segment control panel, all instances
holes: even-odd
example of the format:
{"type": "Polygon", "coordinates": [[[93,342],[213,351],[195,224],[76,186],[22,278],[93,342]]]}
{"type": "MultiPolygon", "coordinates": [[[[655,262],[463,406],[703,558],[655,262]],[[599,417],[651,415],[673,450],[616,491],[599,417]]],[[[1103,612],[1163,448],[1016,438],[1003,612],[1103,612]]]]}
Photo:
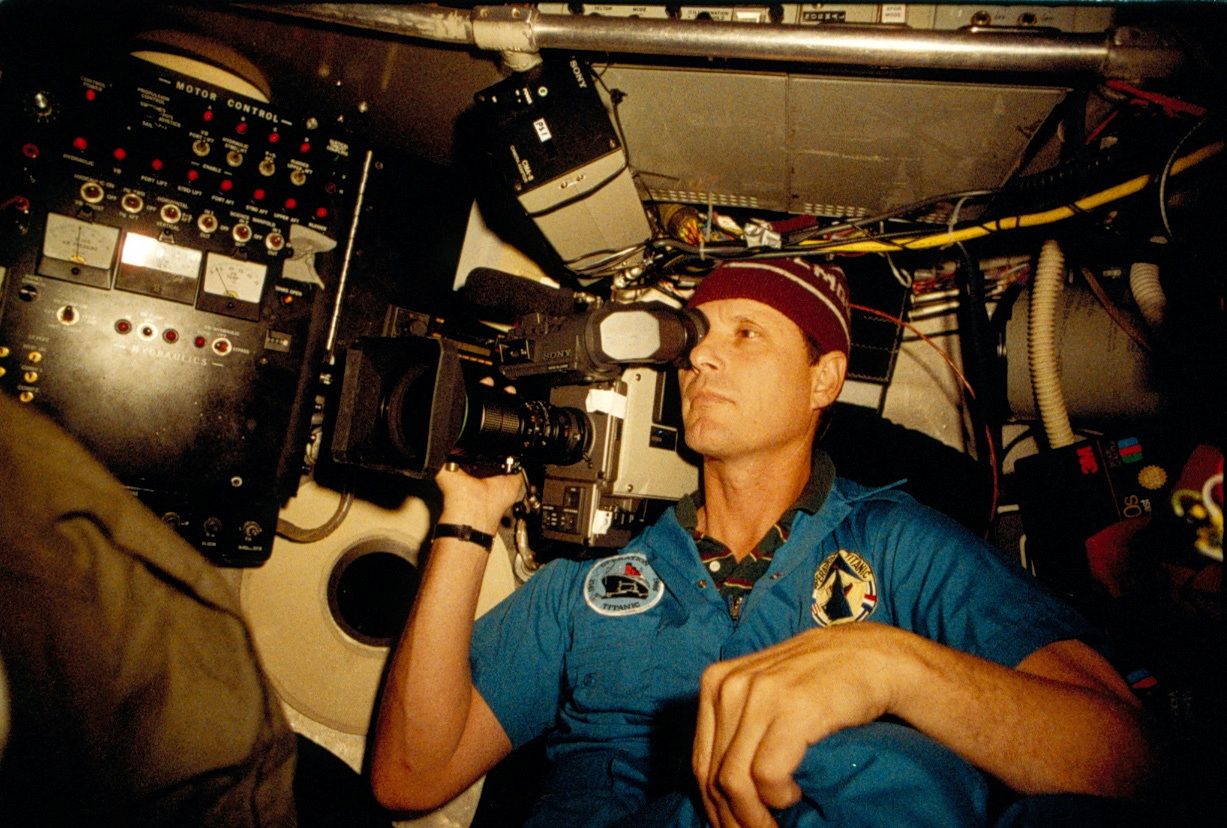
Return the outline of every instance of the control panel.
{"type": "Polygon", "coordinates": [[[0,81],[0,389],[50,414],[86,445],[118,478],[203,552],[224,565],[258,565],[271,551],[279,507],[297,488],[320,362],[363,164],[349,138],[312,117],[299,117],[191,77],[127,57],[118,62],[70,73],[56,67],[4,66],[0,81]]]}

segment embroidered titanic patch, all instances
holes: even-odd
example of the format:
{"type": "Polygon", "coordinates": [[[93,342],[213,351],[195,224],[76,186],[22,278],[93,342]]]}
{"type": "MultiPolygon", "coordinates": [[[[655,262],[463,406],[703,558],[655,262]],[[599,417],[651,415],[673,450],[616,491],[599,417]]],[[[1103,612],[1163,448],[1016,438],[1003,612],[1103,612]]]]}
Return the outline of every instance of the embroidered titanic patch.
{"type": "Polygon", "coordinates": [[[812,617],[819,626],[858,621],[866,618],[876,609],[877,599],[876,578],[870,565],[857,553],[846,550],[841,550],[827,557],[818,567],[814,576],[811,610],[812,617]]]}
{"type": "Polygon", "coordinates": [[[589,572],[584,584],[584,598],[587,605],[597,613],[608,616],[634,615],[648,611],[660,601],[664,592],[664,584],[642,554],[627,553],[598,561],[589,572]]]}

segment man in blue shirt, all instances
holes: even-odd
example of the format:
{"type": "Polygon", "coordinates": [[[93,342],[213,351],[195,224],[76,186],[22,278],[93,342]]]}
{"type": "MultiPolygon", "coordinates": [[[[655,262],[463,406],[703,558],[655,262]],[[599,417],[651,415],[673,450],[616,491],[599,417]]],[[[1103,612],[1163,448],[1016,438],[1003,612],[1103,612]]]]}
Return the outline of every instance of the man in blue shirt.
{"type": "Polygon", "coordinates": [[[552,769],[532,822],[573,825],[689,825],[972,824],[986,820],[986,773],[1022,793],[1065,792],[1131,796],[1145,774],[1148,754],[1134,699],[1111,667],[1079,638],[1090,633],[1083,622],[965,530],[892,489],[868,490],[836,477],[828,457],[812,448],[818,422],[843,387],[849,344],[848,291],[840,270],[792,260],[725,263],[705,278],[689,302],[708,318],[709,330],[680,374],[687,445],[703,456],[702,486],[614,557],[594,562],[555,561],[475,625],[471,622],[491,534],[519,492],[514,477],[475,479],[458,470],[439,473],[444,506],[424,579],[390,671],[380,713],[372,769],[375,793],[388,806],[423,810],[451,799],[514,748],[544,734],[552,769]]]}

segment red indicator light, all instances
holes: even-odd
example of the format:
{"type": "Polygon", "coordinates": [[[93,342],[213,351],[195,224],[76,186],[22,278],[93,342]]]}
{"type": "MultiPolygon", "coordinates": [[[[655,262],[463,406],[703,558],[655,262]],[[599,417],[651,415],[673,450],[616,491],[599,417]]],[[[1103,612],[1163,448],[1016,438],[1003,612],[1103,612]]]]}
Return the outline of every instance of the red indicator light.
{"type": "Polygon", "coordinates": [[[219,188],[224,192],[229,192],[233,187],[233,181],[230,179],[224,179],[219,183],[219,188]]]}
{"type": "Polygon", "coordinates": [[[79,151],[85,151],[88,147],[88,142],[84,137],[78,136],[72,140],[72,146],[79,151]]]}
{"type": "Polygon", "coordinates": [[[214,117],[214,112],[211,110],[205,110],[202,115],[202,119],[206,122],[211,122],[214,117]]]}
{"type": "Polygon", "coordinates": [[[300,144],[299,151],[300,154],[306,154],[310,151],[311,147],[310,142],[305,141],[300,144]]]}
{"type": "Polygon", "coordinates": [[[22,151],[23,155],[30,159],[36,159],[39,157],[40,151],[38,146],[32,143],[23,144],[22,151]]]}
{"type": "Polygon", "coordinates": [[[115,324],[115,330],[121,334],[126,334],[130,333],[132,329],[132,325],[130,321],[125,319],[120,319],[115,324]]]}
{"type": "Polygon", "coordinates": [[[266,197],[266,193],[264,189],[257,188],[253,193],[253,199],[257,201],[262,201],[266,197]]]}
{"type": "Polygon", "coordinates": [[[126,151],[123,147],[116,147],[112,154],[114,158],[118,161],[122,161],[126,159],[127,155],[126,151]]]}
{"type": "Polygon", "coordinates": [[[187,177],[189,181],[195,182],[199,179],[200,175],[199,171],[195,169],[190,169],[187,173],[187,177]]]}
{"type": "Polygon", "coordinates": [[[291,210],[296,209],[298,205],[296,199],[292,198],[287,198],[284,205],[287,210],[291,210]]]}
{"type": "Polygon", "coordinates": [[[173,329],[166,329],[163,333],[163,339],[168,343],[173,344],[177,342],[179,338],[179,335],[177,331],[173,329]]]}
{"type": "Polygon", "coordinates": [[[153,158],[150,163],[151,168],[156,171],[160,171],[163,169],[164,165],[163,161],[158,158],[153,158]]]}
{"type": "Polygon", "coordinates": [[[84,94],[86,101],[94,101],[98,95],[94,89],[86,89],[84,94]]]}
{"type": "Polygon", "coordinates": [[[316,218],[321,219],[326,218],[328,214],[327,208],[323,207],[319,207],[315,210],[314,214],[316,218]]]}
{"type": "Polygon", "coordinates": [[[197,335],[194,339],[193,343],[195,347],[199,348],[203,348],[207,343],[206,337],[197,335]]]}
{"type": "Polygon", "coordinates": [[[294,301],[294,296],[291,294],[284,294],[281,298],[281,302],[285,305],[291,305],[294,301]]]}
{"type": "Polygon", "coordinates": [[[236,132],[239,134],[245,134],[248,129],[248,124],[244,121],[240,121],[236,126],[236,132]]]}
{"type": "Polygon", "coordinates": [[[275,131],[269,134],[268,139],[269,143],[275,144],[279,142],[280,138],[280,134],[275,131]]]}

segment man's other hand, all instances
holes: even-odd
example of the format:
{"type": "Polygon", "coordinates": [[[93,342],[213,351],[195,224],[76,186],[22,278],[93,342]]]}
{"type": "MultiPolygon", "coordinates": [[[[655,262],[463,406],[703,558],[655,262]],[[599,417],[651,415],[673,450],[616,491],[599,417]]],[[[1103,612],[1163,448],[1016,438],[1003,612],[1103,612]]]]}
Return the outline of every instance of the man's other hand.
{"type": "Polygon", "coordinates": [[[692,765],[708,817],[717,828],[775,826],[771,811],[789,807],[799,801],[802,792],[792,777],[810,746],[836,731],[876,720],[892,707],[888,665],[894,637],[907,634],[880,624],[860,623],[808,631],[755,654],[713,664],[702,676],[692,765]]]}

